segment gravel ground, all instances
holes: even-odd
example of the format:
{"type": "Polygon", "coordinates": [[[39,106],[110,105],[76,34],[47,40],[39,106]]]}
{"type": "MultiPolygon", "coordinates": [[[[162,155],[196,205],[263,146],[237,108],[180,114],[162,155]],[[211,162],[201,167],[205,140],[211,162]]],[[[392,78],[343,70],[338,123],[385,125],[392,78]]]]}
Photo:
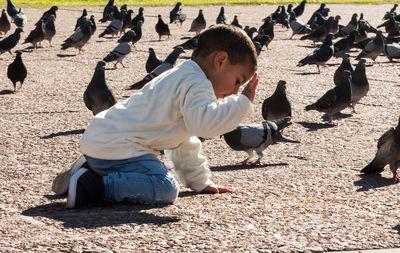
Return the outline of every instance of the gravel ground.
{"type": "MultiPolygon", "coordinates": [[[[79,140],[92,115],[84,106],[82,95],[94,71],[96,63],[115,47],[116,39],[97,38],[105,26],[99,26],[84,55],[74,56],[75,50],[60,51],[60,43],[71,34],[82,8],[61,7],[57,14],[54,48],[45,47],[22,55],[29,73],[21,92],[11,94],[12,84],[6,77],[6,68],[13,58],[7,53],[0,56],[0,140],[1,144],[0,155],[0,252],[50,251],[83,252],[204,251],[212,252],[231,251],[252,251],[269,252],[350,250],[400,247],[400,208],[399,185],[391,179],[391,173],[387,167],[382,176],[363,176],[358,172],[375,156],[377,140],[383,132],[397,123],[399,103],[399,66],[380,56],[374,66],[368,59],[367,75],[370,81],[370,92],[357,107],[358,113],[351,115],[349,108],[342,112],[348,116],[332,125],[323,120],[322,114],[314,111],[305,112],[304,107],[318,98],[333,85],[333,74],[341,60],[332,58],[328,69],[322,69],[321,74],[305,74],[316,71],[316,66],[295,67],[298,61],[313,50],[308,41],[289,40],[291,33],[277,26],[275,39],[259,58],[260,83],[255,103],[255,113],[244,122],[261,122],[261,102],[273,92],[279,79],[286,80],[293,109],[293,123],[284,133],[302,144],[277,144],[266,148],[261,166],[234,165],[247,155],[243,152],[232,152],[221,138],[207,140],[203,146],[216,183],[233,187],[238,191],[234,194],[198,195],[183,187],[176,203],[166,207],[130,205],[74,210],[65,210],[65,199],[55,197],[51,190],[51,183],[56,174],[71,163],[78,155],[79,140]]],[[[189,17],[182,29],[171,25],[172,39],[159,41],[154,29],[157,14],[161,13],[166,21],[171,8],[145,7],[144,37],[137,45],[137,51],[129,55],[124,62],[129,68],[106,71],[106,78],[120,102],[132,94],[126,87],[144,76],[149,47],[153,47],[160,58],[164,58],[184,36],[192,36],[188,29],[199,8],[186,6],[182,9],[189,17]]],[[[377,26],[391,5],[329,5],[332,15],[341,14],[341,24],[347,24],[353,12],[362,12],[372,25],[377,26]]],[[[231,20],[236,14],[243,25],[261,26],[261,19],[274,11],[276,6],[226,6],[226,13],[231,20]]],[[[23,39],[44,10],[38,9],[24,9],[29,19],[23,39]]],[[[203,7],[208,24],[214,24],[220,7],[203,7]]],[[[301,20],[306,21],[318,5],[307,5],[301,20]]],[[[89,7],[88,12],[99,19],[103,8],[89,7]]],[[[191,52],[186,52],[177,62],[187,60],[191,52]]],[[[28,45],[19,43],[17,49],[25,49],[28,45]]],[[[162,158],[170,166],[170,162],[162,158]]]]}

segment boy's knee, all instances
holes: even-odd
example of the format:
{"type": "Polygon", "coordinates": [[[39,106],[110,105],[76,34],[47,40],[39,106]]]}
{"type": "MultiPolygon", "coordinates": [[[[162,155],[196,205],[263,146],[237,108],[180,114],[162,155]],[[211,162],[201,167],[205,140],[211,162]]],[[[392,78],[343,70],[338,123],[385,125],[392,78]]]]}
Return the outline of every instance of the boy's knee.
{"type": "Polygon", "coordinates": [[[179,188],[178,184],[175,179],[171,177],[168,177],[164,179],[162,185],[163,186],[160,190],[157,202],[167,204],[172,204],[178,197],[179,192],[179,188]]]}

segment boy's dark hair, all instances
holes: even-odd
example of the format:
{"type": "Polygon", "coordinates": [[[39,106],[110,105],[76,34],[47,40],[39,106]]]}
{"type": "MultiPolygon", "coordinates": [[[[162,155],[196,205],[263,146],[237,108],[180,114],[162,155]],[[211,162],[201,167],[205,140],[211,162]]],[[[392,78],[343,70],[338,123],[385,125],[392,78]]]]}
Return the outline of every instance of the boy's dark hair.
{"type": "Polygon", "coordinates": [[[241,29],[232,25],[228,25],[221,24],[210,27],[201,33],[198,39],[198,46],[194,55],[197,56],[205,57],[216,51],[226,51],[228,55],[229,61],[232,64],[236,64],[243,63],[244,59],[249,59],[253,66],[254,70],[258,69],[257,68],[257,55],[256,50],[252,41],[246,33],[241,29]]]}

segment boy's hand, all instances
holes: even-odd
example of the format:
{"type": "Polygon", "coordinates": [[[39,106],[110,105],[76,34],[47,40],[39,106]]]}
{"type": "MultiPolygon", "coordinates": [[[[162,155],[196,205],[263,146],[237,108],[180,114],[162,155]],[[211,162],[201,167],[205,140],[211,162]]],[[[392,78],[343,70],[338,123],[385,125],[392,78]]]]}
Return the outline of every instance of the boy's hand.
{"type": "Polygon", "coordinates": [[[252,103],[253,103],[255,97],[256,91],[257,86],[259,81],[259,75],[255,72],[252,78],[243,90],[242,93],[243,95],[247,96],[252,103]]]}
{"type": "Polygon", "coordinates": [[[228,192],[230,193],[235,192],[235,190],[231,188],[222,186],[213,185],[209,185],[200,193],[224,193],[228,192]]]}

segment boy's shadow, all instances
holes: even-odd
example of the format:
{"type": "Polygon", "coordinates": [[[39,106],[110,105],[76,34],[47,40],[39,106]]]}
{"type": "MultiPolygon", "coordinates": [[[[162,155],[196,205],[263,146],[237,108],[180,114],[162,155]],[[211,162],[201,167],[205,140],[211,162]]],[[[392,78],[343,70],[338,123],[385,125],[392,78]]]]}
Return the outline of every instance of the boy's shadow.
{"type": "Polygon", "coordinates": [[[231,171],[248,169],[263,168],[267,167],[282,166],[286,166],[289,164],[287,163],[276,163],[274,164],[253,164],[245,165],[241,164],[227,165],[218,166],[210,167],[210,170],[213,171],[231,171]]]}
{"type": "Polygon", "coordinates": [[[169,216],[161,216],[145,212],[145,210],[163,207],[160,205],[151,206],[139,205],[117,205],[109,207],[98,207],[75,209],[69,210],[65,208],[65,204],[61,202],[46,204],[30,208],[20,213],[25,216],[36,217],[44,217],[63,222],[63,226],[66,228],[85,228],[110,227],[116,225],[132,223],[137,224],[145,224],[162,225],[174,222],[179,222],[180,218],[169,216]]]}
{"type": "Polygon", "coordinates": [[[371,189],[379,188],[395,184],[399,183],[398,182],[392,178],[385,178],[383,177],[379,174],[365,175],[367,174],[360,174],[360,179],[354,182],[354,185],[362,187],[356,190],[357,192],[366,191],[367,191],[371,189]]]}

